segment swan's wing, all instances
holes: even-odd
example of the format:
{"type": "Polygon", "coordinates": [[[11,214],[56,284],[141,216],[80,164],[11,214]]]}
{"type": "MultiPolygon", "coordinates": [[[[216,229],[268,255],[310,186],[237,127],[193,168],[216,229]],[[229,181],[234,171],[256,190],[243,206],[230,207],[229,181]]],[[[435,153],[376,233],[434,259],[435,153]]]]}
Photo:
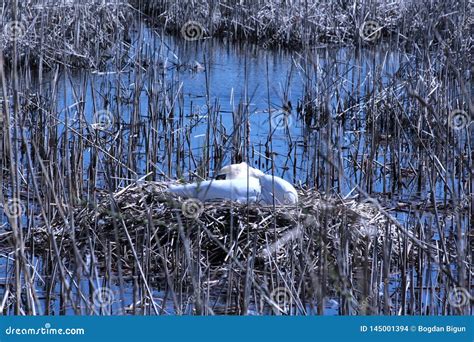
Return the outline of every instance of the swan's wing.
{"type": "Polygon", "coordinates": [[[231,190],[231,199],[242,203],[249,202],[256,202],[259,200],[261,193],[261,187],[260,183],[258,179],[253,177],[247,178],[242,178],[230,180],[231,185],[227,187],[231,190]]]}
{"type": "Polygon", "coordinates": [[[258,178],[265,174],[261,171],[248,165],[247,163],[243,162],[239,164],[233,164],[225,166],[219,171],[218,176],[224,176],[224,180],[245,178],[251,177],[258,178]]]}
{"type": "Polygon", "coordinates": [[[183,197],[197,198],[202,201],[221,199],[233,200],[240,202],[244,202],[248,201],[253,202],[257,201],[260,196],[260,183],[258,179],[252,178],[246,179],[241,178],[233,180],[212,180],[189,184],[181,185],[172,185],[169,187],[169,191],[183,197]]]}
{"type": "Polygon", "coordinates": [[[261,200],[266,204],[273,205],[273,197],[275,200],[275,205],[285,205],[296,204],[298,201],[298,195],[296,190],[291,183],[279,177],[270,175],[265,175],[260,177],[261,191],[261,200]]]}

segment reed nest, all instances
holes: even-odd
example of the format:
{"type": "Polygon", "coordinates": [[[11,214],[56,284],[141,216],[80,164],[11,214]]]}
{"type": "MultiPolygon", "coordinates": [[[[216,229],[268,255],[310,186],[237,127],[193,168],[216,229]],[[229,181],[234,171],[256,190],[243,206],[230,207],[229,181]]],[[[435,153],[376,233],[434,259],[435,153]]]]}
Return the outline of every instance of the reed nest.
{"type": "MultiPolygon", "coordinates": [[[[299,190],[299,203],[295,206],[265,206],[254,204],[243,204],[227,201],[201,203],[197,200],[180,198],[166,191],[167,184],[157,182],[146,182],[141,184],[127,187],[110,194],[104,193],[95,205],[83,203],[74,208],[72,218],[54,220],[51,226],[36,227],[31,239],[39,250],[50,247],[52,235],[64,252],[61,257],[74,256],[73,249],[79,249],[85,255],[93,254],[98,261],[107,259],[105,253],[121,257],[125,271],[134,272],[133,260],[147,251],[151,259],[148,268],[155,275],[164,275],[165,271],[187,266],[186,261],[173,255],[178,251],[188,249],[197,260],[206,260],[214,270],[226,270],[231,263],[236,268],[252,263],[255,271],[263,272],[270,267],[276,267],[282,270],[291,266],[293,257],[304,257],[311,264],[316,263],[322,249],[331,264],[337,268],[336,256],[345,243],[349,243],[352,257],[359,260],[369,244],[391,241],[399,236],[397,229],[371,202],[359,203],[353,200],[326,198],[314,190],[299,190]]],[[[394,258],[398,253],[395,247],[392,251],[394,258]]]]}

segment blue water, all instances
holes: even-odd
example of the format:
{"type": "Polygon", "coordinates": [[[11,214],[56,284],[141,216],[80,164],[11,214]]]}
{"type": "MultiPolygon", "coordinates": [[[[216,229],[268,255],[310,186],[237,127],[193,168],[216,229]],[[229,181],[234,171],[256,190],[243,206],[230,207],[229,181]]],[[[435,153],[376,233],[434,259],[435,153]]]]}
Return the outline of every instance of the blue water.
{"type": "MultiPolygon", "coordinates": [[[[322,104],[319,97],[308,99],[320,107],[326,106],[334,123],[343,113],[351,99],[360,95],[359,105],[364,105],[363,95],[374,90],[372,80],[381,75],[382,82],[378,86],[381,93],[409,57],[381,46],[360,51],[344,48],[316,48],[304,55],[296,51],[266,50],[252,44],[236,45],[214,40],[185,43],[181,39],[171,36],[163,37],[145,26],[134,38],[131,49],[127,51],[127,61],[119,72],[113,65],[101,70],[61,72],[57,105],[59,116],[58,129],[64,133],[66,125],[82,132],[83,119],[90,125],[94,124],[94,112],[106,108],[113,113],[121,112],[119,120],[113,123],[109,133],[103,132],[105,141],[110,141],[118,130],[127,131],[133,112],[133,98],[138,97],[141,131],[152,132],[148,126],[151,107],[155,110],[171,107],[171,103],[154,103],[149,101],[148,93],[154,91],[169,91],[172,95],[180,88],[173,116],[175,134],[190,135],[190,150],[183,151],[187,156],[191,150],[198,162],[205,150],[215,148],[212,144],[213,139],[233,135],[236,125],[241,131],[240,143],[244,146],[242,159],[266,172],[272,172],[298,185],[323,187],[325,182],[314,178],[312,170],[317,169],[315,156],[328,154],[331,149],[335,159],[342,160],[350,179],[342,179],[342,183],[327,190],[344,196],[350,193],[363,177],[360,171],[352,171],[349,161],[352,154],[367,143],[364,110],[353,110],[339,132],[331,132],[332,148],[327,146],[323,122],[312,122],[313,127],[308,127],[296,111],[297,104],[302,102],[307,78],[311,78],[316,94],[332,90],[322,104]],[[205,138],[209,125],[209,112],[214,110],[219,106],[217,132],[210,133],[211,147],[205,138]],[[239,104],[249,108],[240,119],[242,124],[235,125],[239,104]],[[120,96],[122,100],[109,103],[98,94],[106,94],[109,99],[120,96]],[[140,48],[147,60],[136,60],[140,48]],[[293,108],[285,112],[281,109],[290,101],[293,108]],[[162,73],[167,84],[160,84],[162,73]],[[250,123],[246,131],[246,119],[250,123]],[[274,152],[272,159],[268,151],[274,152]],[[341,147],[341,155],[336,147],[341,147]],[[280,122],[283,117],[287,123],[280,122]],[[135,94],[139,85],[140,92],[135,94]],[[83,102],[84,111],[80,110],[83,102]]],[[[191,180],[198,164],[186,157],[179,167],[175,161],[177,150],[167,151],[164,143],[170,132],[160,125],[157,129],[160,141],[157,162],[153,167],[155,180],[166,180],[179,177],[191,180]]],[[[131,179],[146,175],[147,167],[144,153],[146,143],[145,136],[139,136],[133,152],[139,159],[131,179]]],[[[373,191],[380,192],[390,189],[392,178],[388,175],[375,181],[373,191]]],[[[236,156],[229,139],[226,145],[220,146],[224,152],[222,164],[231,163],[236,156]]],[[[327,299],[326,314],[338,314],[339,303],[334,299],[327,299]]],[[[414,185],[409,184],[391,199],[412,195],[414,185]]],[[[375,159],[382,166],[393,157],[388,153],[377,155],[375,159]]],[[[90,164],[93,154],[91,148],[84,153],[84,170],[90,164]]],[[[209,177],[221,166],[211,160],[209,177]]],[[[127,287],[125,295],[128,306],[132,303],[131,289],[127,287]]],[[[401,221],[407,221],[407,213],[396,213],[401,221]]],[[[437,196],[442,197],[445,191],[439,182],[437,196]]],[[[164,295],[159,291],[154,291],[157,301],[164,295]]],[[[402,166],[409,167],[409,159],[400,161],[402,166]]],[[[170,300],[166,313],[174,313],[170,300]]],[[[43,88],[51,87],[47,77],[43,88]]],[[[396,91],[401,95],[404,91],[401,86],[396,91]]]]}
{"type": "MultiPolygon", "coordinates": [[[[138,96],[141,117],[146,127],[150,108],[158,109],[171,103],[150,103],[147,93],[165,89],[158,76],[164,73],[166,82],[174,86],[165,90],[172,92],[180,88],[180,96],[175,98],[174,127],[174,134],[190,134],[189,151],[185,145],[184,154],[191,152],[198,158],[206,148],[214,152],[213,140],[237,134],[242,145],[242,159],[266,172],[272,172],[297,184],[319,185],[310,172],[316,168],[314,155],[327,153],[320,130],[308,128],[296,110],[298,103],[302,103],[307,79],[311,78],[316,92],[325,92],[328,88],[336,90],[325,100],[333,121],[341,114],[341,102],[348,101],[355,95],[370,91],[371,78],[382,74],[382,80],[388,82],[401,65],[399,52],[386,52],[382,49],[357,51],[345,48],[333,49],[325,48],[315,49],[303,56],[299,52],[266,50],[252,44],[238,45],[212,40],[183,43],[182,39],[171,36],[162,36],[145,27],[128,52],[129,63],[118,74],[115,66],[93,72],[81,72],[71,75],[63,75],[58,106],[64,108],[63,119],[73,125],[79,118],[74,93],[79,87],[84,93],[85,110],[84,115],[91,125],[94,121],[94,111],[106,108],[115,114],[120,108],[120,122],[113,124],[125,127],[131,116],[133,105],[124,101],[106,106],[98,93],[104,93],[113,98],[118,95],[117,86],[121,85],[120,95],[131,102],[136,95],[137,83],[142,85],[138,96]],[[210,132],[210,145],[205,139],[209,123],[208,111],[215,111],[218,105],[219,111],[217,122],[211,122],[219,128],[210,132]],[[237,117],[239,104],[247,108],[241,117],[237,117]],[[141,54],[148,57],[146,61],[136,61],[140,49],[141,54]],[[293,110],[285,112],[282,109],[290,101],[293,110]],[[137,70],[141,71],[137,81],[137,70]],[[185,110],[180,113],[178,107],[185,110]]],[[[172,178],[178,177],[189,178],[197,168],[195,161],[184,160],[177,171],[175,159],[177,151],[169,151],[160,143],[158,163],[154,167],[172,178]]],[[[356,134],[360,143],[364,143],[364,125],[354,130],[352,120],[348,121],[341,134],[333,135],[333,145],[342,145],[345,161],[352,150],[358,147],[354,145],[356,134]]],[[[223,147],[223,160],[218,163],[211,159],[209,177],[222,166],[239,158],[231,145],[233,140],[229,138],[223,147]]],[[[146,173],[146,163],[143,156],[145,143],[142,136],[134,153],[140,158],[135,170],[138,177],[146,173]]],[[[354,187],[345,181],[337,191],[347,193],[354,187]]],[[[158,127],[161,142],[170,134],[164,127],[158,127]]],[[[362,119],[365,114],[361,109],[356,120],[362,119]]],[[[319,106],[319,98],[309,99],[319,106]]],[[[315,123],[320,129],[325,123],[315,123]]],[[[91,159],[85,155],[86,164],[91,159]]],[[[160,180],[160,171],[155,178],[160,180]]],[[[380,189],[380,183],[374,186],[380,189]]]]}

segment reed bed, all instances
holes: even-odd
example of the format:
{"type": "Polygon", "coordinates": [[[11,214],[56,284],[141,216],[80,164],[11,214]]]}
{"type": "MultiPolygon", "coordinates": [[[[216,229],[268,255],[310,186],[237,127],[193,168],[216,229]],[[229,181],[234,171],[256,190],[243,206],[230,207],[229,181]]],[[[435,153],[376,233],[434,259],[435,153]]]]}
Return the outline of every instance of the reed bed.
{"type": "MultiPolygon", "coordinates": [[[[275,207],[252,204],[190,202],[166,192],[167,184],[148,182],[124,188],[113,194],[104,193],[99,203],[79,205],[72,210],[73,215],[66,221],[58,219],[49,226],[37,227],[26,239],[26,247],[41,253],[54,249],[51,244],[57,244],[63,263],[71,267],[76,262],[77,252],[93,260],[91,267],[125,278],[140,277],[138,269],[146,270],[146,280],[150,285],[191,288],[195,295],[193,311],[198,314],[241,314],[273,312],[279,314],[306,313],[310,310],[324,311],[324,296],[334,296],[337,291],[342,298],[343,310],[349,312],[366,312],[377,298],[365,298],[359,272],[377,267],[377,261],[367,258],[366,252],[374,245],[393,244],[392,252],[385,261],[395,266],[400,257],[400,248],[413,248],[417,239],[404,231],[399,231],[386,212],[382,213],[374,202],[323,198],[319,192],[313,190],[299,191],[300,201],[295,207],[275,207]],[[321,287],[321,276],[325,278],[326,286],[321,287]],[[277,300],[276,296],[285,296],[285,301],[277,300]],[[247,297],[240,298],[243,289],[247,297]]],[[[184,308],[177,302],[176,295],[172,293],[169,299],[175,312],[183,312],[184,308]]],[[[2,235],[2,245],[7,244],[15,237],[11,233],[2,235]]],[[[382,250],[373,257],[383,259],[382,250]]],[[[394,304],[391,311],[395,311],[398,304],[394,304]]]]}
{"type": "Polygon", "coordinates": [[[431,26],[435,17],[443,39],[447,39],[454,29],[458,31],[468,40],[472,18],[469,1],[432,1],[425,3],[418,1],[359,1],[352,3],[345,1],[318,1],[296,0],[274,1],[201,0],[191,1],[180,0],[176,1],[160,0],[145,1],[133,0],[133,5],[150,16],[151,21],[160,23],[165,31],[181,34],[189,34],[190,38],[225,37],[238,42],[247,41],[255,42],[266,48],[280,46],[292,48],[326,44],[337,45],[358,45],[361,41],[360,30],[364,23],[369,21],[375,23],[374,37],[367,39],[372,42],[377,37],[408,40],[408,46],[419,40],[423,40],[434,32],[431,26]]]}
{"type": "MultiPolygon", "coordinates": [[[[272,38],[280,19],[272,19],[274,28],[265,34],[266,21],[246,22],[242,29],[239,20],[254,20],[251,13],[263,6],[260,2],[229,4],[233,16],[221,21],[238,28],[205,28],[203,39],[222,32],[242,42],[227,49],[244,55],[242,79],[246,92],[230,97],[229,114],[223,110],[224,100],[210,94],[222,85],[210,82],[217,41],[209,39],[183,42],[174,47],[181,52],[200,48],[200,63],[165,56],[171,48],[161,37],[161,32],[180,29],[181,22],[162,24],[161,7],[148,17],[133,9],[133,20],[123,22],[123,30],[102,1],[84,8],[77,3],[35,10],[40,1],[21,7],[14,1],[4,6],[9,19],[20,13],[33,13],[31,18],[43,18],[43,25],[35,21],[34,30],[41,41],[54,40],[62,25],[70,34],[43,46],[20,40],[8,41],[0,60],[1,101],[0,196],[4,217],[0,233],[1,251],[0,313],[9,314],[368,314],[431,315],[472,314],[473,187],[472,94],[472,40],[465,32],[466,2],[445,3],[431,2],[435,14],[422,26],[413,24],[410,18],[424,18],[427,5],[412,1],[394,4],[421,8],[394,22],[394,31],[383,31],[383,41],[366,42],[353,50],[312,49],[310,45],[292,55],[287,79],[275,97],[269,74],[261,74],[268,92],[268,109],[252,110],[252,89],[247,73],[258,47],[245,45],[246,37],[266,43],[271,38],[288,47],[311,39],[344,44],[358,33],[355,18],[350,31],[320,31],[308,21],[301,24],[304,40],[293,29],[283,38],[272,38]],[[225,163],[243,161],[297,183],[302,201],[297,207],[274,208],[230,203],[205,203],[198,218],[183,215],[184,200],[164,193],[165,185],[178,179],[189,181],[209,178],[225,163]],[[201,74],[206,76],[201,97],[190,97],[183,88],[184,78],[201,74]],[[252,119],[264,115],[269,132],[262,143],[254,143],[252,119]],[[276,135],[271,125],[272,113],[284,111],[294,122],[276,135]],[[288,86],[297,70],[303,91],[295,95],[288,86]],[[198,132],[203,142],[197,147],[192,140],[198,132]],[[433,29],[423,36],[416,36],[425,26],[433,29]],[[285,150],[275,148],[280,139],[285,143],[285,150]],[[88,23],[96,23],[96,31],[89,31],[88,23]],[[398,59],[393,71],[390,58],[398,59]],[[79,74],[71,66],[83,68],[79,74]]],[[[182,21],[202,18],[193,4],[207,4],[196,0],[180,7],[182,21]]],[[[274,11],[289,19],[287,11],[299,11],[282,2],[274,11]]],[[[343,4],[334,3],[321,5],[319,10],[333,7],[331,23],[343,4]]],[[[379,10],[361,3],[375,18],[379,10]]],[[[168,6],[168,2],[152,2],[150,6],[168,6]]],[[[273,55],[260,58],[268,65],[273,55]]]]}
{"type": "MultiPolygon", "coordinates": [[[[99,287],[100,297],[94,287],[83,289],[78,278],[65,291],[61,311],[65,312],[69,301],[76,314],[93,313],[122,314],[126,313],[261,314],[323,314],[328,307],[344,314],[388,314],[415,313],[415,303],[403,304],[404,293],[393,292],[389,285],[399,281],[406,265],[402,261],[408,250],[413,268],[424,269],[423,260],[432,261],[445,252],[448,259],[456,256],[449,239],[446,251],[412,231],[408,231],[375,201],[329,198],[314,190],[299,190],[299,205],[280,207],[238,204],[230,202],[206,203],[180,198],[166,191],[167,183],[142,182],[112,193],[103,193],[97,203],[83,203],[72,209],[68,220],[56,219],[51,225],[38,227],[25,237],[25,248],[34,251],[51,265],[42,265],[47,269],[54,268],[54,254],[59,253],[64,269],[80,269],[84,283],[97,284],[97,274],[106,274],[105,289],[99,287]],[[134,302],[126,307],[119,297],[121,286],[132,279],[140,289],[134,302]],[[164,297],[156,298],[150,292],[151,287],[167,289],[164,297]],[[77,265],[79,255],[85,257],[90,265],[77,265]]],[[[466,308],[454,307],[446,291],[443,303],[431,313],[446,313],[450,308],[463,313],[466,308]]],[[[15,238],[13,232],[1,236],[1,246],[8,246],[15,238]]],[[[55,300],[47,296],[45,306],[50,307],[55,300]]],[[[47,280],[48,272],[37,277],[47,280]]],[[[446,276],[452,276],[447,269],[446,276]]]]}
{"type": "Polygon", "coordinates": [[[64,64],[70,67],[90,68],[95,69],[104,68],[106,63],[112,59],[120,57],[115,55],[117,45],[126,44],[129,40],[129,24],[133,11],[126,2],[118,1],[72,1],[68,0],[58,1],[40,0],[30,1],[26,3],[11,0],[2,2],[2,10],[0,18],[0,23],[4,29],[0,38],[0,44],[6,61],[12,60],[14,51],[18,56],[18,62],[24,61],[30,66],[49,68],[59,64],[64,64]]]}

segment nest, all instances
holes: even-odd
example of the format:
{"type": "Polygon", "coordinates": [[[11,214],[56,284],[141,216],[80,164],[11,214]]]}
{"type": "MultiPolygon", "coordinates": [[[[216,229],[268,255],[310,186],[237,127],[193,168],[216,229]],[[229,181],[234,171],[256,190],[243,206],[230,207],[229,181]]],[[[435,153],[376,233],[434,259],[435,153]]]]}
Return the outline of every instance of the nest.
{"type": "MultiPolygon", "coordinates": [[[[326,197],[314,190],[299,190],[299,201],[297,205],[276,207],[223,201],[202,203],[194,199],[185,199],[168,192],[166,183],[146,182],[129,186],[114,193],[102,193],[95,203],[81,203],[58,211],[63,213],[49,223],[30,230],[24,237],[25,248],[53,265],[59,260],[66,269],[79,274],[101,274],[108,279],[146,282],[147,286],[185,293],[196,299],[207,293],[209,302],[228,297],[237,308],[235,313],[247,312],[240,300],[252,291],[253,305],[263,310],[269,298],[284,285],[303,309],[305,299],[322,296],[321,288],[326,287],[326,294],[340,295],[349,300],[363,300],[362,290],[366,272],[379,269],[382,262],[395,266],[399,259],[399,244],[392,242],[399,237],[398,228],[372,203],[362,203],[326,197]]],[[[1,243],[13,245],[14,233],[1,235],[1,243]]]]}
{"type": "MultiPolygon", "coordinates": [[[[37,246],[48,247],[52,234],[66,251],[72,247],[89,249],[91,239],[98,240],[103,247],[112,244],[116,254],[122,256],[124,260],[132,260],[133,249],[142,250],[144,246],[165,261],[169,269],[180,267],[181,260],[174,258],[165,258],[186,244],[195,253],[201,254],[214,267],[223,267],[231,260],[245,265],[251,257],[257,265],[266,265],[272,260],[282,260],[290,253],[298,255],[302,253],[308,254],[308,249],[316,256],[323,246],[333,257],[345,242],[349,242],[354,251],[375,242],[382,243],[385,238],[393,239],[397,235],[395,227],[370,203],[362,203],[324,198],[315,190],[299,190],[299,203],[295,206],[264,206],[256,204],[241,204],[229,201],[210,202],[202,203],[197,200],[180,198],[166,191],[166,184],[151,182],[122,189],[114,194],[103,196],[96,205],[82,204],[73,209],[73,219],[54,221],[49,227],[45,226],[35,229],[32,239],[37,246]],[[116,248],[123,249],[117,253],[116,248]]],[[[162,260],[151,264],[156,274],[164,271],[162,260]]],[[[106,252],[96,249],[94,255],[106,252]]]]}

